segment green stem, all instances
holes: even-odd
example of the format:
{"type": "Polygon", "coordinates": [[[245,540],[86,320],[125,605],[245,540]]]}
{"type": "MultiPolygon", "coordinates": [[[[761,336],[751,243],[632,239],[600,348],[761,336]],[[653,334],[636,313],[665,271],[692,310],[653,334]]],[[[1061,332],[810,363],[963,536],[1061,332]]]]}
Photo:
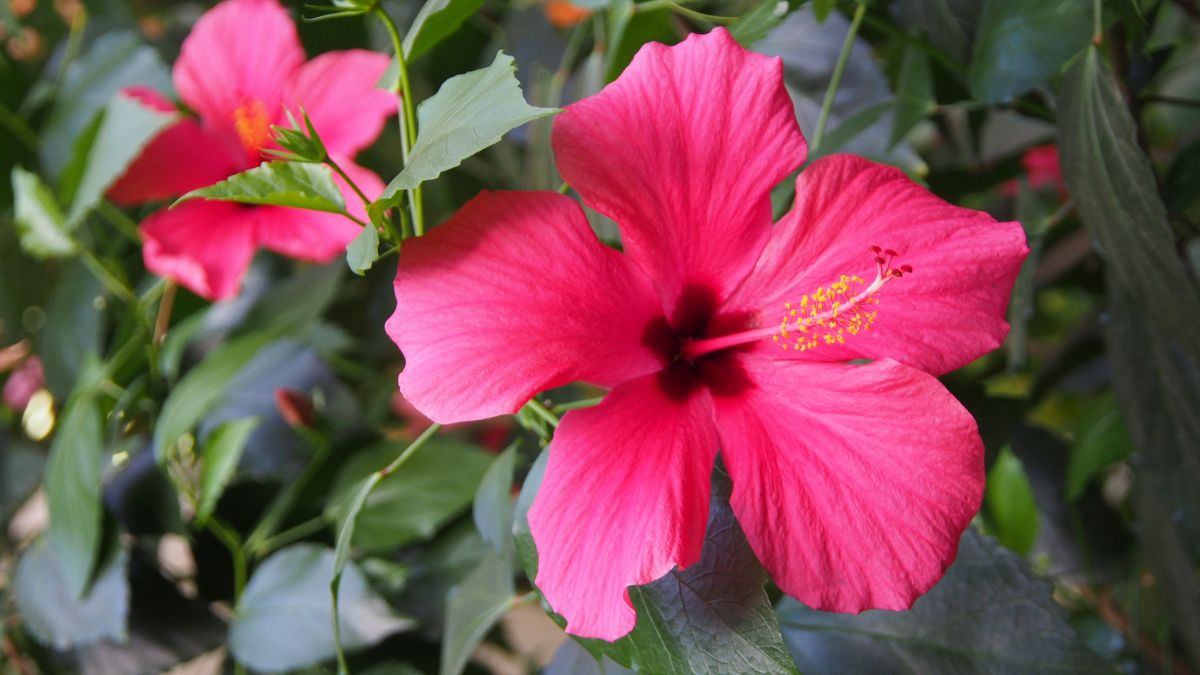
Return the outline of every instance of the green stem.
{"type": "MultiPolygon", "coordinates": [[[[374,12],[384,24],[391,38],[398,67],[398,88],[396,92],[401,99],[402,115],[402,157],[405,167],[408,163],[409,155],[415,145],[417,137],[417,124],[413,99],[401,36],[393,20],[380,6],[376,5],[374,12]]],[[[423,198],[420,186],[410,189],[410,205],[415,236],[424,235],[423,198]]]]}
{"type": "Polygon", "coordinates": [[[137,224],[118,208],[107,200],[101,200],[96,211],[110,224],[123,235],[138,246],[142,245],[142,238],[137,224]]]}
{"type": "Polygon", "coordinates": [[[1095,44],[1099,45],[1102,40],[1103,25],[1102,16],[1102,0],[1093,0],[1093,39],[1095,44]]]}
{"type": "Polygon", "coordinates": [[[339,166],[337,162],[330,157],[326,157],[325,163],[339,176],[343,179],[346,183],[356,194],[361,200],[365,206],[369,206],[372,202],[343,169],[339,166]]]}
{"type": "Polygon", "coordinates": [[[535,398],[529,401],[526,406],[553,427],[557,428],[559,424],[559,417],[544,406],[542,403],[535,398]]]}
{"type": "Polygon", "coordinates": [[[327,526],[328,522],[324,516],[317,516],[264,540],[253,553],[257,557],[263,557],[278,549],[305,538],[322,530],[327,526]]]}
{"type": "Polygon", "coordinates": [[[5,106],[0,103],[0,126],[7,130],[11,135],[27,147],[31,152],[37,152],[39,147],[39,140],[35,132],[27,125],[25,121],[5,106]]]}
{"type": "Polygon", "coordinates": [[[857,6],[843,44],[824,98],[810,148],[810,154],[816,156],[822,141],[835,98],[859,28],[863,20],[866,10],[865,3],[859,2],[857,6]]]}
{"type": "Polygon", "coordinates": [[[272,503],[263,517],[247,539],[245,548],[254,558],[259,558],[266,554],[265,544],[272,536],[291,510],[297,498],[307,486],[322,470],[324,462],[332,447],[332,443],[327,438],[312,439],[317,448],[312,459],[298,478],[287,485],[272,503]]]}
{"type": "Polygon", "coordinates": [[[730,24],[737,20],[737,17],[733,17],[712,15],[693,10],[671,0],[652,0],[652,2],[661,3],[662,6],[682,16],[698,21],[706,23],[725,25],[730,24]]]}
{"type": "Polygon", "coordinates": [[[438,432],[443,425],[435,423],[430,426],[420,435],[394,460],[388,465],[377,472],[380,482],[404,465],[413,454],[438,432]]]}
{"type": "Polygon", "coordinates": [[[553,414],[560,415],[571,410],[592,407],[602,402],[603,397],[596,397],[559,404],[550,409],[553,414]]]}
{"type": "Polygon", "coordinates": [[[234,587],[234,603],[235,609],[246,584],[248,566],[242,539],[235,530],[215,517],[210,517],[206,523],[206,527],[229,551],[233,559],[234,587]]]}

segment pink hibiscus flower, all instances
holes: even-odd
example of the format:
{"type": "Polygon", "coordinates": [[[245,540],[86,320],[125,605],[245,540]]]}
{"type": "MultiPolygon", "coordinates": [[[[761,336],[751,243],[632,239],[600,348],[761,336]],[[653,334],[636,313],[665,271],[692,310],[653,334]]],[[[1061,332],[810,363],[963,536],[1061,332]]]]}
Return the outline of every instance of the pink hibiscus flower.
{"type": "MultiPolygon", "coordinates": [[[[325,53],[307,62],[290,16],[275,0],[225,0],[200,18],[185,41],[173,71],[174,85],[183,103],[198,114],[168,127],[151,142],[108,194],[116,203],[128,205],[173,198],[224,179],[269,158],[261,152],[272,145],[271,124],[286,125],[286,110],[299,118],[303,106],[333,158],[371,199],[382,193],[384,183],[374,174],[349,160],[378,136],[387,117],[396,111],[396,97],[374,86],[390,62],[383,54],[357,50],[325,53]]],[[[294,258],[325,262],[340,253],[361,228],[341,215],[295,209],[198,200],[154,213],[142,222],[145,267],[156,274],[172,278],[208,300],[234,296],[255,250],[260,246],[294,258]]],[[[148,106],[168,112],[175,106],[153,90],[139,88],[125,91],[148,106]]],[[[342,184],[348,210],[365,220],[367,216],[359,198],[342,184]]]]}
{"type": "Polygon", "coordinates": [[[612,389],[599,406],[565,414],[551,444],[547,473],[528,518],[540,557],[536,584],[575,635],[613,640],[636,624],[627,589],[698,561],[708,514],[711,473],[719,450],[733,481],[732,507],[757,556],[783,591],[819,609],[853,612],[871,608],[902,609],[935,583],[955,556],[959,537],[980,504],[984,482],[983,449],[974,419],[934,378],[998,346],[1006,334],[1005,307],[1026,248],[1021,226],[948,204],[892,169],[849,155],[814,162],[798,177],[795,209],[773,226],[769,190],[805,160],[806,147],[783,84],[780,60],[746,52],[721,28],[673,47],[647,44],[617,82],[559,114],[552,137],[561,173],[589,205],[620,224],[625,253],[607,248],[594,236],[578,203],[555,193],[483,193],[426,237],[406,243],[395,282],[398,308],[386,329],[407,357],[399,388],[420,410],[439,423],[513,413],[535,393],[579,379],[612,389]]]}

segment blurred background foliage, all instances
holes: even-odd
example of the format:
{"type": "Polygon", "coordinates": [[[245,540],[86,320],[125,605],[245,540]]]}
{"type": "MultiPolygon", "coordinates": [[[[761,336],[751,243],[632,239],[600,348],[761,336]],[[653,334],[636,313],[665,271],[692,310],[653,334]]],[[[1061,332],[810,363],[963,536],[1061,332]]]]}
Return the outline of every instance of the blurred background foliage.
{"type": "MultiPolygon", "coordinates": [[[[119,88],[140,83],[170,92],[169,65],[205,4],[146,0],[3,0],[0,4],[0,174],[0,256],[0,673],[330,672],[335,668],[329,580],[340,569],[340,635],[352,672],[616,673],[645,672],[1200,673],[1200,39],[1196,0],[692,0],[438,0],[447,26],[411,63],[414,96],[426,100],[448,77],[487,65],[500,49],[515,57],[524,96],[534,106],[557,107],[595,92],[618,75],[640,46],[725,24],[744,45],[781,57],[798,118],[816,156],[844,150],[896,165],[949,201],[1022,222],[1033,249],[1011,298],[1012,331],[1004,348],[943,379],[978,419],[989,454],[985,504],[945,580],[908,612],[830,616],[779,596],[755,562],[717,489],[703,561],[631,593],[641,618],[634,634],[612,645],[565,639],[530,587],[536,557],[524,523],[555,416],[599,391],[550,391],[516,417],[437,431],[395,392],[402,359],[381,328],[393,308],[391,257],[357,277],[340,260],[324,268],[260,254],[237,299],[212,306],[180,289],[163,344],[146,342],[164,284],[144,271],[135,225],[144,212],[123,211],[101,199],[76,210],[82,176],[92,165],[120,173],[118,151],[94,141],[104,111],[119,88]],[[29,222],[70,211],[74,227],[66,238],[28,234],[29,222]],[[417,440],[424,444],[393,476],[376,473],[417,440]],[[365,479],[379,482],[365,503],[353,504],[365,479]],[[351,537],[345,514],[358,512],[351,537]]],[[[439,223],[481,188],[558,189],[546,118],[528,124],[425,187],[428,222],[439,223]]],[[[309,54],[361,46],[390,54],[388,35],[368,15],[298,25],[309,54]]],[[[387,179],[399,171],[400,133],[393,124],[360,161],[387,179]]],[[[416,0],[381,1],[402,28],[422,9],[416,0]]],[[[617,243],[615,225],[590,213],[600,236],[617,243]]],[[[774,195],[781,212],[794,196],[787,180],[774,195]]]]}

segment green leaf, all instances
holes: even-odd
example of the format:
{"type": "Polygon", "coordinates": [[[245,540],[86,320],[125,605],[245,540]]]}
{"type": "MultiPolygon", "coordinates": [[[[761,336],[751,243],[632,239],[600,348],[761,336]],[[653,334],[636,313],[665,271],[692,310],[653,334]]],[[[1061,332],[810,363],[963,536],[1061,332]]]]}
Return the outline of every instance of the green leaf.
{"type": "MultiPolygon", "coordinates": [[[[332,658],[334,653],[331,598],[327,590],[334,566],[334,551],[315,545],[302,544],[286,548],[272,555],[254,572],[239,601],[229,633],[229,648],[237,660],[255,670],[269,672],[289,671],[332,658]]],[[[352,649],[369,646],[396,632],[412,628],[412,621],[394,614],[389,606],[369,586],[358,567],[348,563],[343,572],[339,613],[339,624],[344,645],[352,649]]]]}
{"type": "Polygon", "coordinates": [[[563,641],[552,660],[543,671],[543,675],[632,675],[635,671],[627,669],[615,663],[611,658],[604,656],[598,659],[580,645],[577,641],[568,639],[563,641]]]}
{"type": "Polygon", "coordinates": [[[791,11],[791,5],[785,0],[760,0],[751,10],[741,16],[729,26],[729,31],[732,37],[744,48],[750,48],[753,44],[766,37],[774,27],[783,21],[791,11]]]}
{"type": "Polygon", "coordinates": [[[531,107],[525,102],[515,72],[515,62],[511,56],[499,51],[491,66],[453,77],[443,83],[436,94],[419,105],[418,137],[403,171],[391,181],[383,195],[383,199],[391,198],[400,190],[411,189],[457,166],[465,159],[498,142],[505,133],[530,121],[555,114],[559,109],[531,107]]]}
{"type": "Polygon", "coordinates": [[[1022,180],[1019,184],[1016,208],[1016,215],[1023,227],[1027,238],[1029,253],[1023,262],[1012,291],[1008,312],[1010,331],[1005,343],[1008,359],[1007,366],[1009,373],[1015,373],[1025,367],[1028,355],[1029,323],[1034,313],[1035,301],[1034,275],[1040,260],[1050,215],[1040,195],[1030,188],[1027,181],[1022,180]]]}
{"type": "Polygon", "coordinates": [[[1077,420],[1074,435],[1075,441],[1068,464],[1067,473],[1066,496],[1072,502],[1082,497],[1090,481],[1105,468],[1128,457],[1132,450],[1132,444],[1122,414],[1113,395],[1104,395],[1091,402],[1077,420]]]}
{"type": "Polygon", "coordinates": [[[825,21],[836,6],[836,0],[813,0],[813,14],[817,21],[822,23],[825,21]]]}
{"type": "Polygon", "coordinates": [[[46,460],[42,453],[32,444],[21,440],[15,439],[0,430],[0,448],[4,448],[0,455],[0,526],[6,526],[12,516],[37,488],[41,481],[46,460]]]}
{"type": "Polygon", "coordinates": [[[66,265],[46,304],[46,322],[36,339],[36,350],[44,365],[47,387],[61,400],[65,400],[72,390],[88,359],[99,355],[102,345],[104,326],[104,313],[98,300],[104,297],[103,285],[79,260],[73,260],[66,265]]]}
{"type": "MultiPolygon", "coordinates": [[[[477,487],[491,463],[492,455],[473,446],[452,439],[435,437],[407,461],[401,469],[382,482],[367,499],[354,527],[354,545],[370,551],[389,550],[411,541],[431,537],[441,525],[470,505],[477,487]]],[[[407,443],[388,443],[358,453],[345,464],[334,482],[333,494],[338,495],[328,507],[326,514],[332,523],[343,523],[359,493],[360,481],[387,465],[407,447],[407,443]]]]}
{"type": "Polygon", "coordinates": [[[87,156],[78,188],[75,192],[68,219],[73,225],[77,225],[85,215],[101,201],[105,192],[125,171],[129,165],[158,133],[177,118],[174,113],[164,113],[142,105],[136,100],[119,93],[108,104],[103,114],[103,118],[87,156]]]}
{"type": "Polygon", "coordinates": [[[1004,447],[988,474],[986,489],[986,502],[988,513],[998,539],[1006,547],[1023,555],[1028,554],[1034,543],[1039,529],[1039,516],[1031,484],[1022,464],[1009,448],[1004,447]]]}
{"type": "Polygon", "coordinates": [[[882,118],[893,106],[892,101],[881,101],[860,109],[844,118],[839,125],[825,137],[818,151],[811,156],[809,161],[832,154],[840,150],[882,118]]]}
{"type": "Polygon", "coordinates": [[[1193,659],[1200,659],[1200,608],[1194,600],[1200,596],[1200,582],[1195,573],[1200,557],[1195,543],[1200,540],[1200,444],[1200,361],[1181,348],[1180,344],[1147,319],[1145,310],[1120,283],[1110,268],[1111,319],[1106,330],[1108,359],[1112,368],[1115,391],[1127,421],[1129,432],[1139,452],[1135,479],[1134,502],[1144,552],[1161,587],[1178,637],[1193,659]]]}
{"type": "Polygon", "coordinates": [[[11,175],[14,198],[14,220],[22,248],[32,256],[43,259],[67,257],[77,253],[77,247],[70,234],[70,229],[52,193],[37,175],[15,166],[11,175]]]}
{"type": "Polygon", "coordinates": [[[954,60],[965,62],[970,52],[971,43],[983,4],[980,0],[899,0],[891,6],[898,22],[912,32],[924,32],[935,46],[944,51],[954,60]]]}
{"type": "Polygon", "coordinates": [[[493,546],[499,552],[503,552],[511,548],[512,535],[513,507],[511,495],[516,456],[516,445],[514,442],[491,463],[481,481],[474,498],[473,515],[476,526],[482,538],[493,546]]]}
{"type": "MultiPolygon", "coordinates": [[[[638,623],[629,635],[613,643],[591,640],[581,641],[593,654],[608,656],[623,666],[643,672],[662,673],[797,673],[780,636],[779,625],[763,585],[768,580],[733,514],[728,501],[732,486],[724,471],[714,471],[713,496],[701,559],[683,571],[675,570],[651,584],[629,587],[629,596],[638,614],[638,623]]],[[[514,530],[518,550],[529,579],[537,578],[536,548],[529,533],[527,515],[544,473],[548,451],[544,451],[526,478],[516,511],[514,530]]]]}
{"type": "Polygon", "coordinates": [[[156,457],[160,463],[165,461],[172,446],[195,426],[205,414],[223,397],[226,385],[259,351],[278,336],[276,331],[263,331],[231,340],[207,355],[202,362],[186,374],[173,389],[163,405],[154,433],[154,442],[156,457]]]}
{"type": "Polygon", "coordinates": [[[904,612],[869,611],[856,615],[815,611],[790,598],[783,598],[778,608],[785,641],[802,672],[815,675],[822,673],[893,672],[901,662],[905,671],[932,675],[968,673],[1110,673],[1112,669],[1100,661],[1076,635],[1063,610],[1052,598],[1052,585],[1034,576],[1022,559],[969,528],[961,540],[957,559],[934,589],[917,599],[912,609],[904,612]]]}
{"type": "Polygon", "coordinates": [[[407,31],[403,44],[403,48],[406,60],[410,62],[428,51],[459,28],[462,23],[482,7],[484,0],[426,0],[407,31]]]}
{"type": "Polygon", "coordinates": [[[100,569],[88,595],[81,599],[70,592],[68,574],[45,540],[39,538],[25,551],[18,562],[13,580],[13,596],[25,626],[38,641],[62,651],[104,640],[123,643],[126,639],[130,592],[126,573],[129,555],[127,551],[115,542],[109,547],[110,553],[100,569]]]}
{"type": "Polygon", "coordinates": [[[208,437],[201,454],[202,464],[200,482],[200,501],[196,515],[197,524],[202,526],[211,514],[230,479],[232,478],[249,437],[258,426],[260,420],[254,416],[245,419],[223,423],[216,427],[208,437]]]}
{"type": "Polygon", "coordinates": [[[461,585],[452,589],[447,596],[447,611],[441,653],[440,675],[459,675],[464,669],[472,654],[494,624],[501,619],[512,605],[514,590],[511,556],[489,549],[478,564],[461,585]]]}
{"type": "Polygon", "coordinates": [[[1190,276],[1160,198],[1151,162],[1138,145],[1135,126],[1112,74],[1097,49],[1092,48],[1072,66],[1065,76],[1059,102],[1059,139],[1064,177],[1085,227],[1099,245],[1118,282],[1156,323],[1173,335],[1194,356],[1200,356],[1200,313],[1179,308],[1200,306],[1200,289],[1190,276]]]}
{"type": "Polygon", "coordinates": [[[235,337],[258,332],[271,332],[277,335],[299,336],[314,325],[332,304],[341,286],[342,270],[340,264],[331,263],[324,265],[310,265],[282,280],[275,283],[258,299],[234,333],[235,337]]]}
{"type": "Polygon", "coordinates": [[[189,192],[178,199],[175,204],[197,198],[261,205],[283,206],[339,214],[346,214],[345,204],[342,193],[334,181],[330,169],[323,165],[297,162],[276,161],[263,163],[256,167],[234,175],[216,184],[189,192]]]}
{"type": "Polygon", "coordinates": [[[936,107],[936,102],[930,63],[927,53],[917,46],[909,45],[905,50],[898,77],[892,131],[890,143],[893,147],[905,138],[912,129],[929,115],[936,107]]]}
{"type": "Polygon", "coordinates": [[[984,0],[968,71],[969,86],[976,99],[986,103],[995,103],[1009,99],[1043,83],[1058,71],[1067,60],[1088,44],[1092,33],[1092,3],[1087,0],[984,0]]]}
{"type": "Polygon", "coordinates": [[[47,535],[48,544],[59,564],[65,583],[65,589],[74,599],[83,597],[91,580],[98,556],[102,529],[101,471],[105,456],[101,415],[97,401],[91,395],[77,394],[68,403],[57,426],[46,468],[45,485],[49,506],[50,526],[47,535]]]}
{"type": "Polygon", "coordinates": [[[346,260],[351,271],[360,276],[370,269],[378,256],[379,238],[378,233],[374,225],[368,225],[348,244],[346,252],[346,260]]]}
{"type": "Polygon", "coordinates": [[[42,166],[47,176],[54,178],[60,175],[71,159],[76,140],[92,121],[97,113],[120,91],[128,86],[143,85],[163,93],[171,90],[170,70],[153,47],[147,45],[136,31],[110,30],[97,36],[92,45],[70,64],[61,85],[54,92],[54,101],[40,130],[42,166]]]}

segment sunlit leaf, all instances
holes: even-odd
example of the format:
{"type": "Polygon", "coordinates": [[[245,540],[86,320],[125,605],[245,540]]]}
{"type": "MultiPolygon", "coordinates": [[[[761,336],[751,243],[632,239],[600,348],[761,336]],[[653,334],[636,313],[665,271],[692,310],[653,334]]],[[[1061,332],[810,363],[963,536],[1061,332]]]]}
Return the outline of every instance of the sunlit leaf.
{"type": "Polygon", "coordinates": [[[1004,448],[987,474],[986,506],[997,537],[1001,544],[1023,555],[1031,550],[1038,533],[1039,517],[1032,487],[1021,462],[1009,448],[1004,448]]]}
{"type": "Polygon", "coordinates": [[[22,248],[31,255],[40,258],[58,258],[73,255],[77,250],[77,246],[71,237],[67,222],[53,194],[37,175],[18,167],[14,167],[11,175],[15,204],[15,223],[22,248]]]}
{"type": "Polygon", "coordinates": [[[505,133],[530,121],[556,113],[558,109],[533,107],[526,103],[515,75],[515,63],[512,56],[499,52],[490,66],[453,77],[444,82],[436,94],[419,105],[418,137],[403,171],[390,182],[381,198],[390,199],[399,191],[412,188],[457,166],[465,159],[498,142],[505,133]]]}
{"type": "Polygon", "coordinates": [[[340,214],[345,212],[345,204],[342,193],[334,181],[330,169],[323,165],[298,162],[275,161],[263,163],[256,167],[234,175],[214,185],[192,191],[180,197],[175,204],[196,198],[252,204],[291,207],[340,214]]]}
{"type": "Polygon", "coordinates": [[[368,225],[348,244],[346,251],[346,261],[351,270],[356,274],[361,276],[371,268],[378,256],[379,238],[378,233],[374,225],[368,225]]]}

